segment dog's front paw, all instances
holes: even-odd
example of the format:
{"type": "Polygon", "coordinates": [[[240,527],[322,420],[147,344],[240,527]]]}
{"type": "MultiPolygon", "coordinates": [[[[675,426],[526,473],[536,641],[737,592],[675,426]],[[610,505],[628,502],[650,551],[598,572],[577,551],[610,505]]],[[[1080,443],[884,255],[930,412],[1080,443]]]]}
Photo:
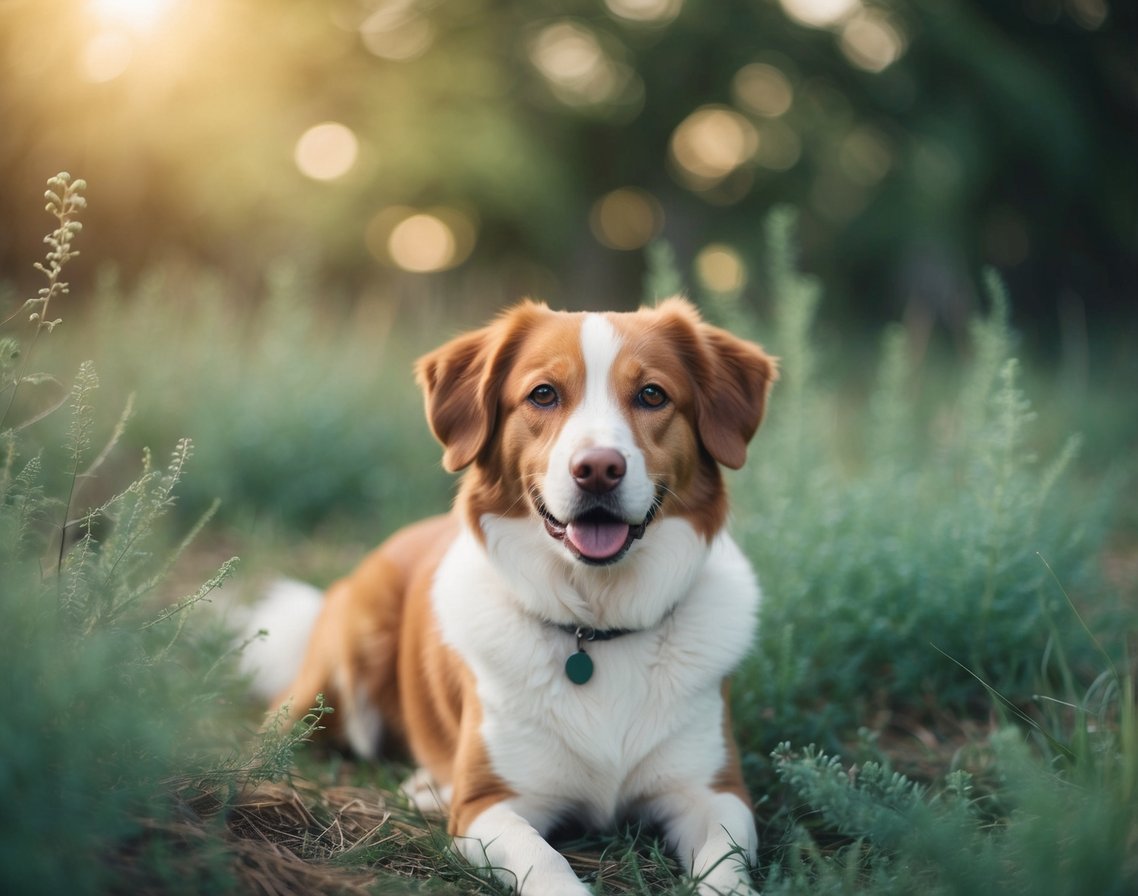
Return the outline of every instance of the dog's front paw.
{"type": "Polygon", "coordinates": [[[419,768],[407,778],[400,787],[401,791],[415,809],[424,815],[439,816],[447,814],[454,789],[450,785],[440,787],[432,776],[423,768],[419,768]]]}
{"type": "Polygon", "coordinates": [[[523,885],[518,892],[520,896],[594,896],[592,889],[579,881],[575,884],[569,881],[562,885],[544,885],[537,887],[523,885]]]}
{"type": "Polygon", "coordinates": [[[750,877],[745,870],[730,863],[733,867],[729,867],[727,862],[712,870],[697,882],[697,891],[700,896],[758,896],[758,892],[752,885],[750,877]]]}

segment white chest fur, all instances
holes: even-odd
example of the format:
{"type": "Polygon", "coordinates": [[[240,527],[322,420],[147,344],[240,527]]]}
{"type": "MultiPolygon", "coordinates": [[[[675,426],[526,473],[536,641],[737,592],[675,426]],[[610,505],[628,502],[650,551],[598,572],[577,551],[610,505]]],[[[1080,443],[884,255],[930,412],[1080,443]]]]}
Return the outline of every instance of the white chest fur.
{"type": "Polygon", "coordinates": [[[721,683],[750,649],[760,593],[751,567],[731,539],[723,534],[706,547],[685,522],[673,519],[659,522],[655,552],[649,544],[635,545],[618,580],[611,570],[595,570],[575,581],[558,563],[544,562],[537,570],[516,526],[533,527],[532,521],[497,521],[488,531],[491,555],[470,532],[459,537],[440,567],[434,589],[434,604],[445,641],[455,649],[474,673],[483,710],[483,738],[496,773],[518,793],[531,823],[541,829],[570,814],[602,826],[676,784],[709,784],[727,761],[727,747],[723,733],[721,683]],[[596,665],[593,677],[584,685],[573,684],[564,673],[565,660],[576,650],[576,639],[549,621],[644,629],[612,640],[584,645],[596,665]],[[506,563],[511,542],[516,563],[506,563]]]}

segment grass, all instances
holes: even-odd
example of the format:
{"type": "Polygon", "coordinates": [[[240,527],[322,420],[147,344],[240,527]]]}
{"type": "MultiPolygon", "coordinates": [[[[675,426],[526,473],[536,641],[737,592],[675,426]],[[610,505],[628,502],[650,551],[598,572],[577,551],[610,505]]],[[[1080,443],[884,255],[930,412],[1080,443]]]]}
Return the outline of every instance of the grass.
{"type": "MultiPolygon", "coordinates": [[[[0,437],[0,645],[11,697],[0,727],[7,753],[0,769],[0,879],[6,892],[502,892],[448,853],[439,822],[412,814],[394,793],[404,768],[364,765],[298,748],[306,731],[254,734],[258,711],[243,702],[232,647],[208,603],[232,601],[268,568],[326,583],[399,523],[446,507],[453,482],[442,474],[408,373],[410,359],[460,327],[438,310],[398,313],[382,303],[341,312],[291,267],[271,272],[255,304],[211,277],[158,274],[129,292],[107,278],[82,316],[66,308],[63,269],[77,235],[81,188],[70,179],[55,184],[55,261],[44,264],[47,293],[5,320],[0,437]]],[[[993,280],[987,314],[975,322],[970,357],[913,369],[899,329],[881,336],[877,372],[855,391],[818,347],[816,286],[793,268],[792,220],[776,214],[767,225],[774,315],[761,320],[736,296],[703,296],[705,312],[782,356],[784,373],[746,470],[732,476],[735,531],[759,570],[766,594],[760,636],[733,689],[735,721],[764,843],[759,877],[765,893],[1127,893],[1138,885],[1138,723],[1126,632],[1133,629],[1133,590],[1122,593],[1103,578],[1102,558],[1133,555],[1133,538],[1117,499],[1133,481],[1132,467],[1105,468],[1134,435],[1123,423],[1098,427],[1081,446],[1054,415],[1040,422],[1026,393],[1036,375],[1016,362],[1007,300],[993,280]]],[[[578,871],[605,893],[690,893],[650,830],[629,829],[561,844],[578,871]]],[[[651,298],[681,282],[668,250],[656,247],[646,290],[651,298]]],[[[1126,420],[1128,398],[1096,385],[1100,411],[1126,420]]]]}

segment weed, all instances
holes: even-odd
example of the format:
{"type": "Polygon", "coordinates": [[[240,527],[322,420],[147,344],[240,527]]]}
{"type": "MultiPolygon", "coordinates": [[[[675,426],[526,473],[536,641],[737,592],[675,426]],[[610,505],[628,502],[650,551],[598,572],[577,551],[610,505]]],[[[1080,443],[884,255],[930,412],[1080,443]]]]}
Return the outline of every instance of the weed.
{"type": "MultiPolygon", "coordinates": [[[[218,743],[232,742],[233,716],[223,725],[219,708],[235,690],[233,665],[223,663],[229,635],[207,619],[188,627],[189,612],[226,578],[235,561],[228,561],[202,586],[164,610],[159,586],[198,527],[171,549],[163,527],[191,454],[190,440],[180,440],[165,465],[155,465],[146,451],[141,475],[120,492],[73,516],[79,485],[95,473],[122,434],[127,412],[100,451],[94,400],[100,381],[91,362],[83,362],[63,400],[16,402],[17,390],[57,379],[27,372],[32,347],[60,323],[55,302],[68,292],[60,273],[74,252],[83,183],[61,175],[49,182],[48,209],[58,220],[42,270],[50,282],[28,304],[31,335],[6,338],[6,356],[20,361],[4,369],[5,427],[0,433],[0,500],[0,649],[9,696],[0,723],[6,758],[0,770],[0,880],[6,893],[100,893],[114,890],[125,874],[143,889],[156,885],[166,891],[222,890],[231,877],[217,845],[187,851],[152,833],[186,810],[171,782],[176,775],[206,780],[219,776],[218,743]],[[51,477],[36,435],[56,412],[68,414],[61,473],[51,477]]],[[[259,775],[281,774],[287,762],[287,750],[278,749],[259,760],[259,775]]]]}

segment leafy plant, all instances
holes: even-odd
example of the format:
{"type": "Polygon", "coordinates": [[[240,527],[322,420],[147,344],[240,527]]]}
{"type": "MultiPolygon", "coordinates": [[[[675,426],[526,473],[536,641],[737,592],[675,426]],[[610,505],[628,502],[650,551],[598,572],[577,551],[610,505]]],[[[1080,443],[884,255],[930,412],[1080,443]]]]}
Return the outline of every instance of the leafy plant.
{"type": "Polygon", "coordinates": [[[293,264],[283,260],[269,269],[255,296],[199,272],[186,274],[160,268],[129,291],[110,276],[103,278],[84,324],[90,344],[101,347],[100,375],[111,393],[124,396],[146,381],[147,389],[136,397],[134,419],[124,439],[133,446],[159,443],[187,430],[195,434],[194,476],[182,484],[176,515],[187,524],[220,499],[218,520],[247,531],[254,525],[296,532],[341,520],[368,520],[371,540],[412,516],[447,507],[452,485],[439,470],[411,372],[416,340],[390,333],[390,310],[377,300],[345,313],[320,295],[320,287],[293,264]]]}
{"type": "Polygon", "coordinates": [[[1030,749],[1021,729],[1003,727],[990,741],[992,767],[983,786],[962,768],[951,771],[934,787],[921,786],[877,761],[851,767],[811,746],[799,752],[782,743],[771,756],[775,771],[786,791],[781,816],[787,825],[764,891],[772,893],[980,893],[1035,894],[1130,893],[1138,882],[1138,866],[1132,856],[1133,839],[1138,833],[1138,808],[1134,800],[1138,758],[1138,730],[1133,685],[1113,669],[1103,675],[1112,683],[1107,701],[1088,691],[1072,724],[1036,729],[1061,748],[1048,757],[1030,749]],[[1100,729],[1086,711],[1091,704],[1109,710],[1110,724],[1100,729]]]}
{"type": "MultiPolygon", "coordinates": [[[[1018,361],[1011,357],[1007,302],[997,281],[990,279],[991,312],[973,325],[973,354],[958,385],[937,384],[945,396],[933,408],[906,356],[903,333],[891,329],[884,338],[877,380],[857,426],[844,425],[836,400],[843,393],[821,382],[810,330],[818,300],[818,286],[793,267],[791,216],[774,214],[768,227],[769,265],[775,304],[775,324],[761,339],[781,360],[782,375],[749,466],[732,480],[736,533],[756,564],[766,592],[758,644],[736,687],[737,710],[748,744],[759,753],[787,736],[837,747],[878,710],[916,714],[947,711],[968,715],[989,705],[977,676],[997,681],[1013,701],[1024,704],[1041,685],[1039,660],[1053,637],[1057,598],[1047,564],[1088,594],[1094,594],[1093,560],[1110,517],[1105,495],[1084,497],[1067,475],[1079,445],[1074,436],[1044,461],[1032,433],[1034,415],[1020,384],[1018,361]]],[[[1070,665],[1084,673],[1093,657],[1086,646],[1075,648],[1070,665]]],[[[734,326],[754,334],[759,330],[753,318],[736,305],[734,326]]]]}
{"type": "MultiPolygon", "coordinates": [[[[92,363],[83,362],[63,401],[24,405],[16,391],[56,379],[27,372],[32,347],[60,323],[54,301],[68,292],[60,273],[74,252],[84,182],[61,175],[49,182],[48,208],[60,225],[48,238],[47,286],[20,310],[29,313],[30,336],[6,338],[6,356],[19,361],[4,370],[5,425],[0,438],[0,648],[8,699],[0,723],[5,752],[0,774],[0,883],[7,893],[101,893],[114,890],[125,879],[167,891],[222,891],[233,883],[220,841],[188,851],[155,832],[186,808],[185,797],[171,782],[188,776],[198,782],[224,779],[218,745],[235,745],[236,717],[218,710],[235,689],[230,636],[206,616],[189,625],[189,611],[227,578],[236,560],[227,561],[203,584],[169,605],[168,572],[205,520],[172,548],[164,526],[191,454],[190,440],[180,440],[165,465],[156,465],[145,451],[141,474],[122,491],[73,516],[79,485],[94,475],[121,436],[130,406],[99,451],[94,399],[100,384],[92,363]],[[34,435],[66,404],[69,419],[62,452],[64,470],[51,476],[34,435]]],[[[243,780],[283,773],[301,730],[262,741],[243,780]]]]}

